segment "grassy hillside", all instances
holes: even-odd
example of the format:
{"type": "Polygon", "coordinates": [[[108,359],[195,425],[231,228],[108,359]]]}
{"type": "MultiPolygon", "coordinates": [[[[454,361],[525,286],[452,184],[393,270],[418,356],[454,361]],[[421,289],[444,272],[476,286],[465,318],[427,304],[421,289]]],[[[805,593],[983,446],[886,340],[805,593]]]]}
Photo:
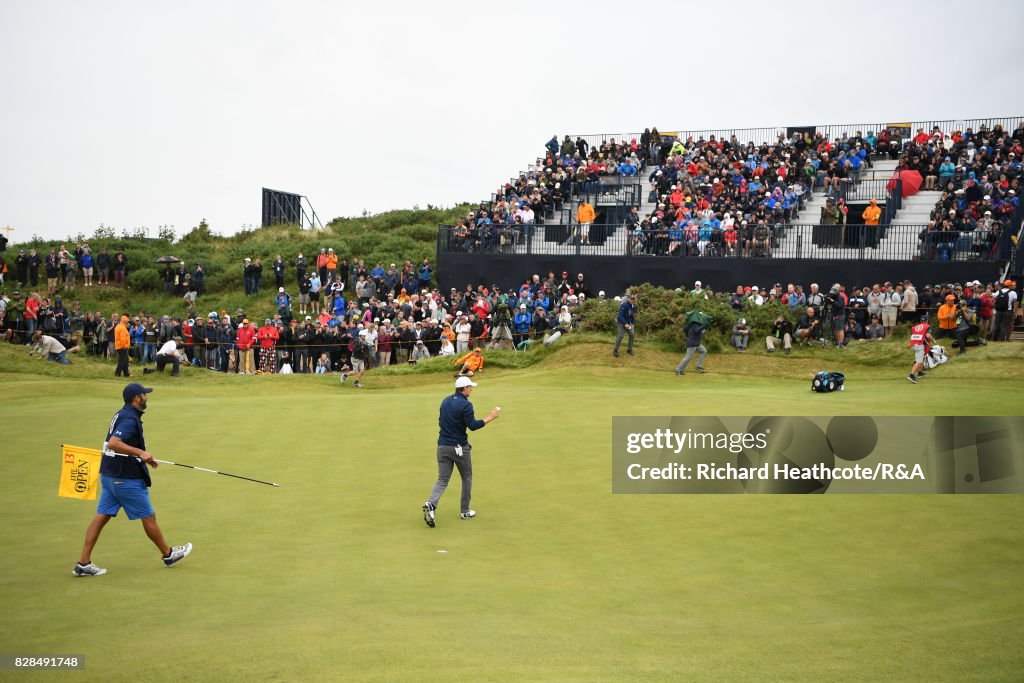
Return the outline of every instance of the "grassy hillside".
{"type": "MultiPolygon", "coordinates": [[[[177,239],[173,234],[149,238],[126,231],[117,236],[113,230],[101,227],[92,234],[69,235],[66,240],[11,243],[4,258],[9,270],[7,292],[14,290],[14,261],[19,249],[35,248],[41,256],[63,244],[72,249],[83,241],[89,244],[95,256],[105,246],[111,254],[124,250],[131,271],[126,289],[81,287],[81,274],[78,287],[63,294],[65,302],[80,301],[84,310],[101,310],[107,315],[113,310],[144,310],[164,314],[184,310],[180,300],[162,295],[161,265],[153,264],[157,257],[171,255],[184,260],[190,272],[198,261],[206,272],[206,296],[200,297],[199,310],[235,310],[240,307],[255,315],[263,315],[272,310],[274,276],[270,265],[280,253],[288,266],[286,278],[294,295],[294,260],[300,251],[312,260],[322,247],[332,247],[341,259],[362,258],[366,263],[416,261],[435,258],[437,225],[465,214],[469,207],[462,206],[449,209],[399,210],[366,217],[334,219],[321,230],[302,230],[296,225],[282,225],[240,232],[230,236],[216,235],[204,222],[177,239]],[[263,295],[247,302],[242,285],[242,265],[245,257],[263,259],[263,295]]],[[[45,275],[40,268],[41,289],[45,291],[45,275]]]]}

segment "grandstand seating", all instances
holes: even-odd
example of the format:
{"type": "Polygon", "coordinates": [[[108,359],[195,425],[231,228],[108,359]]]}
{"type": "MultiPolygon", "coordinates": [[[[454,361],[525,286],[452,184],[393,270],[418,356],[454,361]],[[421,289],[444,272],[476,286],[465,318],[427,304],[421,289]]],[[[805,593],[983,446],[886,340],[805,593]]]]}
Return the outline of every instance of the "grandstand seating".
{"type": "Polygon", "coordinates": [[[916,136],[897,128],[859,125],[851,135],[832,126],[769,133],[758,129],[769,142],[740,142],[744,131],[666,134],[566,137],[549,141],[543,157],[507,183],[465,221],[465,228],[451,228],[444,249],[540,254],[661,255],[710,256],[759,255],[788,258],[924,260],[987,259],[995,257],[994,236],[1018,227],[1023,217],[1015,191],[1020,181],[1024,126],[1015,120],[1013,135],[1001,129],[1011,120],[1003,119],[991,125],[977,125],[977,134],[967,125],[920,126],[916,136]],[[882,227],[875,229],[820,225],[826,193],[853,203],[876,198],[883,209],[882,227]],[[726,249],[717,227],[727,212],[741,231],[761,221],[771,227],[770,248],[745,249],[742,233],[736,249],[726,249]],[[949,186],[949,194],[927,189],[903,200],[901,184],[893,193],[885,186],[895,170],[918,170],[925,179],[925,187],[949,186]],[[590,230],[589,243],[576,245],[572,238],[578,200],[586,199],[599,214],[590,230]],[[956,226],[943,228],[940,242],[927,231],[939,209],[956,211],[956,226]],[[711,223],[715,237],[703,246],[681,237],[679,231],[711,223]],[[941,166],[946,154],[956,158],[956,170],[941,166]],[[629,207],[639,207],[638,219],[629,220],[629,207]],[[981,209],[993,210],[988,219],[981,209]],[[883,129],[876,138],[871,129],[883,129]],[[981,198],[992,195],[990,205],[981,198]]]}

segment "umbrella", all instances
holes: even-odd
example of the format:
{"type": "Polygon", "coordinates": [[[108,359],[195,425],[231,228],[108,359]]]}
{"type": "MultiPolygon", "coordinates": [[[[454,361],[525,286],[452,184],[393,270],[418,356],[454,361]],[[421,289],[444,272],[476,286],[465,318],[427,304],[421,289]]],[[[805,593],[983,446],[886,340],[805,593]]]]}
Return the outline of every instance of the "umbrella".
{"type": "Polygon", "coordinates": [[[166,256],[162,256],[155,259],[155,263],[159,264],[172,263],[177,263],[182,262],[182,260],[173,256],[168,255],[166,256]]]}
{"type": "Polygon", "coordinates": [[[918,193],[923,182],[920,172],[911,170],[903,170],[895,173],[887,184],[887,189],[891,192],[895,189],[897,180],[902,180],[902,196],[905,198],[918,193]]]}
{"type": "Polygon", "coordinates": [[[706,327],[711,325],[712,319],[708,315],[701,311],[696,309],[686,314],[685,320],[686,324],[690,324],[692,322],[696,322],[706,327]]]}

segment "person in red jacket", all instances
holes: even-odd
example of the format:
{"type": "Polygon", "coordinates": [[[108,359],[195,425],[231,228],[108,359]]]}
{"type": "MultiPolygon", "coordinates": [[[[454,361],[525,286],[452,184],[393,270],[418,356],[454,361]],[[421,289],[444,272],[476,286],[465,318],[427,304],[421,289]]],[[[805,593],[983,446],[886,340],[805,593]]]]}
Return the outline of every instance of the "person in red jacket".
{"type": "Polygon", "coordinates": [[[236,339],[236,344],[238,351],[239,359],[238,364],[239,370],[239,374],[254,374],[255,366],[253,355],[253,350],[257,333],[246,317],[242,322],[237,332],[236,339]]]}
{"type": "Polygon", "coordinates": [[[274,327],[271,319],[266,319],[263,327],[259,328],[257,335],[260,347],[260,372],[267,374],[271,374],[275,372],[276,368],[276,343],[279,338],[278,329],[274,327]]]}

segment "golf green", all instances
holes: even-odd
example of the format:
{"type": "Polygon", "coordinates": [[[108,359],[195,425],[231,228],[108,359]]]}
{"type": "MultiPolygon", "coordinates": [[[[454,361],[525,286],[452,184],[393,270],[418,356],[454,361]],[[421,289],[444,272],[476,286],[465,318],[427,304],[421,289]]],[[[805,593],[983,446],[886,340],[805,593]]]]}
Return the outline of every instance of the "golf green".
{"type": "Polygon", "coordinates": [[[0,572],[1,650],[9,654],[85,654],[86,664],[75,680],[586,680],[1020,680],[1024,626],[1024,500],[1021,496],[877,495],[829,496],[611,495],[610,471],[612,415],[877,415],[1018,414],[1024,393],[1014,357],[942,367],[916,386],[903,379],[904,365],[858,368],[842,393],[819,395],[808,391],[815,360],[712,355],[707,375],[673,376],[674,355],[650,351],[612,361],[605,346],[582,343],[525,370],[486,370],[472,396],[479,417],[500,404],[502,418],[473,434],[475,520],[459,520],[457,476],[442,500],[435,529],[424,526],[420,508],[434,482],[438,403],[451,391],[451,374],[368,374],[362,391],[331,376],[240,377],[190,371],[180,378],[156,377],[145,420],[147,444],[154,456],[281,483],[280,489],[164,464],[154,473],[153,504],[170,544],[194,543],[192,556],[166,569],[137,522],[111,520],[92,555],[106,576],[74,579],[71,571],[96,504],[56,496],[61,443],[99,447],[125,381],[92,376],[78,363],[66,372],[0,374],[3,397],[3,568],[0,572]]]}

